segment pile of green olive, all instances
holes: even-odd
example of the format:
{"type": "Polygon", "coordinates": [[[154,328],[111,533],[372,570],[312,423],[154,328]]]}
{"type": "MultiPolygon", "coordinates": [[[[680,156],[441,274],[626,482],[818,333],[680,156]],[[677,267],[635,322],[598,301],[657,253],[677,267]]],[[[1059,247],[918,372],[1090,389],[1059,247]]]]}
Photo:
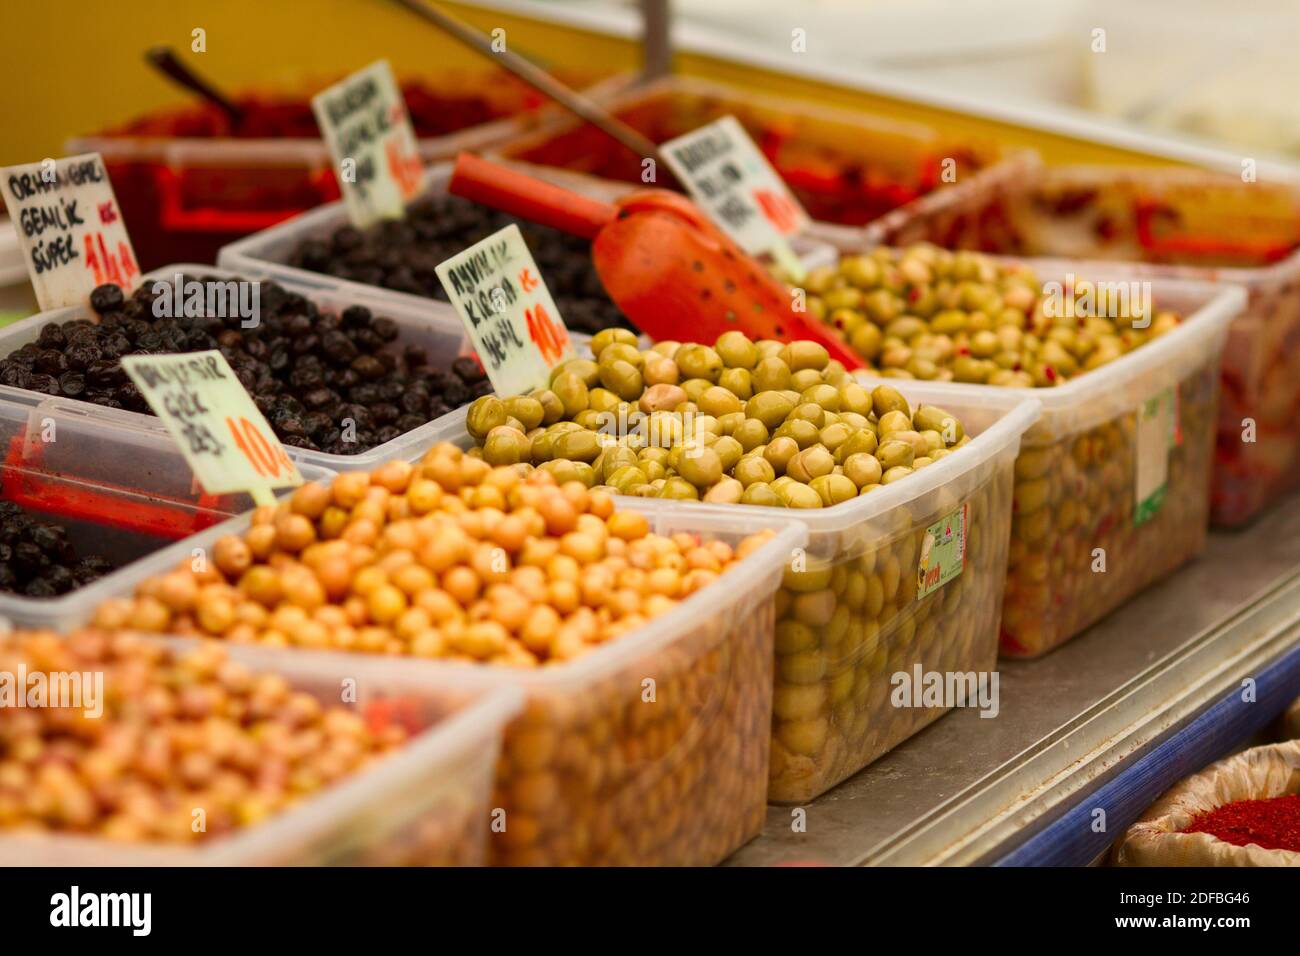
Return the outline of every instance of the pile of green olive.
{"type": "Polygon", "coordinates": [[[559,482],[573,480],[626,495],[808,509],[828,507],[872,492],[933,463],[970,441],[959,419],[939,407],[922,405],[914,409],[897,390],[885,384],[869,389],[858,382],[816,342],[752,341],[739,331],[725,333],[712,345],[662,342],[640,351],[631,332],[607,329],[592,340],[593,359],[576,358],[555,367],[549,387],[525,396],[479,398],[467,409],[466,428],[478,447],[472,452],[493,465],[526,463],[551,471],[559,482]]]}
{"type": "Polygon", "coordinates": [[[884,376],[1016,387],[1051,387],[1106,364],[1176,327],[1180,320],[1175,312],[1154,310],[1128,282],[1121,285],[1077,280],[1071,285],[1054,283],[1044,286],[1027,265],[1000,262],[975,252],[950,252],[924,243],[900,249],[882,247],[865,254],[844,257],[837,265],[812,270],[803,284],[808,312],[837,330],[854,351],[884,376]]]}

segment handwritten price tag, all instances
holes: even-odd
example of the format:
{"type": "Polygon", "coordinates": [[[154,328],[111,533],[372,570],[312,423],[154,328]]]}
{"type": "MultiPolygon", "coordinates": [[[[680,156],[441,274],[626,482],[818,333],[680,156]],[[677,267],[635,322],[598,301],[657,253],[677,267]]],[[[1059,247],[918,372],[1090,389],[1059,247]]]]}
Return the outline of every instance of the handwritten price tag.
{"type": "Polygon", "coordinates": [[[0,190],[15,228],[41,310],[85,304],[93,288],[110,282],[130,293],[141,275],[104,163],[98,152],[0,169],[0,190]]]}
{"type": "Polygon", "coordinates": [[[302,485],[304,479],[220,351],[212,350],[202,352],[122,357],[121,364],[179,446],[205,491],[216,494],[248,490],[259,503],[271,502],[270,488],[302,485]]]}
{"type": "Polygon", "coordinates": [[[402,218],[406,203],[420,191],[422,172],[416,141],[408,113],[387,61],[380,60],[319,93],[312,101],[313,110],[336,164],[336,171],[351,221],[360,229],[386,218],[402,218]]]}
{"type": "Polygon", "coordinates": [[[778,174],[768,162],[740,123],[732,116],[727,116],[662,144],[661,153],[673,172],[687,188],[692,197],[733,240],[749,254],[770,253],[788,268],[797,261],[786,239],[800,233],[811,224],[811,220],[778,174]]]}
{"type": "Polygon", "coordinates": [[[568,332],[517,225],[512,224],[438,265],[435,271],[467,329],[495,391],[504,396],[521,394],[547,385],[551,369],[574,355],[568,332]]]}

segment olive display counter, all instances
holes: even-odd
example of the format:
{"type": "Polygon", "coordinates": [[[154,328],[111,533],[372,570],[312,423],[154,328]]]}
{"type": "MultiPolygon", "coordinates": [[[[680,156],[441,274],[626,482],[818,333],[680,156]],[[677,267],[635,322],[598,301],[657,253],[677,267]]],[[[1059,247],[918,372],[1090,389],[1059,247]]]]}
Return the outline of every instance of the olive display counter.
{"type": "Polygon", "coordinates": [[[1201,557],[1134,598],[1069,643],[1034,661],[1001,660],[996,716],[985,718],[975,706],[956,710],[813,802],[797,807],[770,807],[764,834],[730,858],[729,865],[804,863],[827,865],[1085,865],[1098,861],[1160,794],[1192,771],[1235,750],[1272,724],[1293,700],[1300,681],[1300,498],[1292,494],[1244,532],[1211,532],[1201,557]]]}

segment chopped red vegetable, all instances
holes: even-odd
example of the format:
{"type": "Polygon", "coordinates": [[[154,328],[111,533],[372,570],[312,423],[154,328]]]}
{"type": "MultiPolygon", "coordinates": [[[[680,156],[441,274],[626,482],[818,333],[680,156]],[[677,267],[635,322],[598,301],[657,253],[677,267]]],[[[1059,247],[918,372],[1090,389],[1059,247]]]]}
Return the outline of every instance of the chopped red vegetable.
{"type": "Polygon", "coordinates": [[[1254,844],[1266,849],[1279,849],[1300,852],[1300,794],[1260,800],[1238,801],[1221,806],[1196,817],[1184,832],[1193,833],[1207,833],[1229,843],[1240,846],[1254,844]]]}

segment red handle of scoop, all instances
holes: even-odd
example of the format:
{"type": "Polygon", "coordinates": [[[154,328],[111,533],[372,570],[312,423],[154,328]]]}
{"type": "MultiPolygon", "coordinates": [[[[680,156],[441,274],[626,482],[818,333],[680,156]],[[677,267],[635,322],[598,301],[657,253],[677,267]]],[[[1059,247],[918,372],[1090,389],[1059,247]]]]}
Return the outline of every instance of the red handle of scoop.
{"type": "Polygon", "coordinates": [[[794,311],[791,292],[752,257],[748,256],[686,197],[666,190],[644,190],[628,193],[614,207],[466,153],[459,155],[448,189],[451,193],[535,222],[593,240],[593,258],[596,271],[612,300],[636,326],[656,340],[711,342],[726,331],[740,330],[753,339],[812,340],[823,344],[830,356],[853,370],[864,362],[830,330],[794,311]]]}
{"type": "Polygon", "coordinates": [[[505,212],[517,217],[591,240],[617,214],[615,207],[467,153],[460,153],[457,159],[448,188],[452,194],[505,212]]]}

